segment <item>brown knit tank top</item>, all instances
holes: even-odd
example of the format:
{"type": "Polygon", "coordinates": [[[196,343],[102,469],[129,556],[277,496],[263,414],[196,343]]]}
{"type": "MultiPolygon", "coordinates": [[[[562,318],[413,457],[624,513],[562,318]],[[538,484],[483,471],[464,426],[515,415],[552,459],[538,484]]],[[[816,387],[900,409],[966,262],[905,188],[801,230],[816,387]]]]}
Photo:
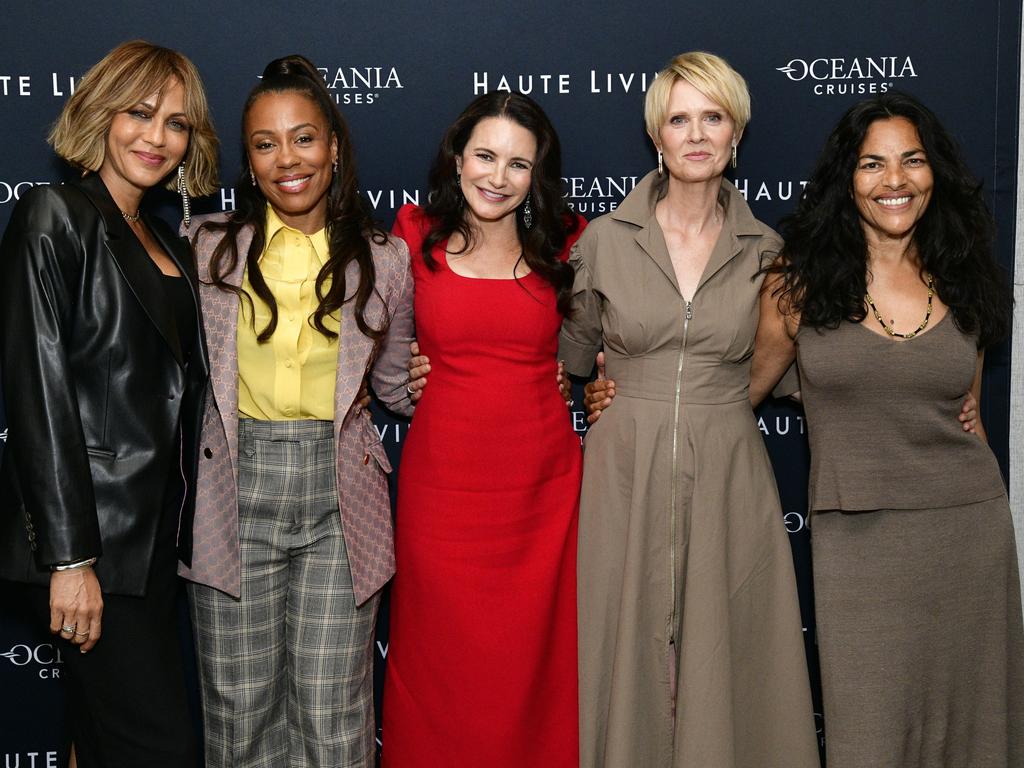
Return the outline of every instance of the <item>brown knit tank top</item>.
{"type": "Polygon", "coordinates": [[[809,495],[811,511],[940,508],[991,499],[1005,492],[997,461],[986,443],[975,435],[964,432],[957,416],[974,376],[978,354],[975,338],[960,332],[949,312],[930,329],[912,339],[899,341],[884,337],[856,323],[842,322],[836,330],[801,327],[797,339],[802,396],[808,424],[811,459],[809,495]]]}

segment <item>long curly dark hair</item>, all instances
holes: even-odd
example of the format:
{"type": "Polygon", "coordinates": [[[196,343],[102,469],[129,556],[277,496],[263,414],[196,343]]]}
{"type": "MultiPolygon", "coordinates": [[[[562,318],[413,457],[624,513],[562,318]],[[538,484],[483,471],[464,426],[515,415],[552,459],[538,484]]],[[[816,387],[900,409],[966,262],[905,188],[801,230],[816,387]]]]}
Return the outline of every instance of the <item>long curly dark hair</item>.
{"type": "MultiPolygon", "coordinates": [[[[366,202],[359,196],[354,156],[347,125],[333,101],[319,72],[310,61],[297,54],[271,61],[264,70],[261,82],[252,89],[244,105],[242,119],[242,157],[247,158],[245,123],[252,105],[264,94],[294,92],[304,95],[318,107],[338,144],[338,170],[333,175],[327,194],[326,225],[329,256],[316,278],[315,291],[319,303],[311,318],[312,327],[329,339],[338,336],[324,325],[324,318],[338,311],[346,302],[354,300],[355,318],[359,331],[376,342],[386,333],[390,320],[386,313],[379,327],[372,327],[365,319],[367,302],[375,292],[375,269],[369,240],[382,245],[388,236],[374,224],[366,202]],[[346,269],[353,261],[359,266],[359,282],[351,296],[346,281],[346,269]]],[[[257,186],[251,183],[249,162],[243,158],[243,166],[236,184],[237,206],[225,222],[205,222],[203,228],[226,233],[215,248],[210,263],[211,284],[252,301],[246,292],[225,282],[225,276],[236,268],[240,257],[236,236],[244,227],[251,226],[255,233],[245,258],[248,278],[254,292],[270,308],[270,320],[257,337],[260,343],[266,342],[276,330],[278,319],[277,303],[260,270],[258,260],[265,247],[266,198],[257,186]]]]}
{"type": "Polygon", "coordinates": [[[949,307],[958,328],[964,333],[977,335],[981,348],[996,342],[1008,335],[1013,301],[1005,274],[993,256],[994,225],[976,178],[971,174],[954,140],[929,109],[907,94],[891,92],[855,104],[843,115],[827,140],[795,212],[781,221],[780,229],[785,241],[779,261],[766,271],[781,274],[780,302],[800,314],[801,325],[836,328],[841,321],[861,322],[866,316],[868,253],[860,215],[851,194],[852,180],[866,133],[874,121],[905,117],[916,127],[934,177],[930,203],[914,229],[913,240],[921,260],[921,268],[933,276],[938,297],[949,307]]]}
{"type": "Polygon", "coordinates": [[[462,237],[467,251],[473,246],[473,233],[465,217],[464,200],[458,179],[456,157],[461,155],[476,125],[485,118],[498,117],[506,118],[531,131],[537,143],[537,154],[531,177],[530,191],[534,225],[528,229],[523,222],[522,205],[516,213],[516,226],[525,264],[555,288],[558,310],[568,315],[574,270],[559,258],[569,235],[578,229],[579,221],[562,196],[560,140],[548,117],[535,101],[517,92],[494,91],[476,97],[445,132],[429,175],[429,196],[423,211],[434,224],[423,242],[423,258],[429,268],[436,269],[437,265],[431,253],[436,245],[447,240],[457,231],[462,237]]]}

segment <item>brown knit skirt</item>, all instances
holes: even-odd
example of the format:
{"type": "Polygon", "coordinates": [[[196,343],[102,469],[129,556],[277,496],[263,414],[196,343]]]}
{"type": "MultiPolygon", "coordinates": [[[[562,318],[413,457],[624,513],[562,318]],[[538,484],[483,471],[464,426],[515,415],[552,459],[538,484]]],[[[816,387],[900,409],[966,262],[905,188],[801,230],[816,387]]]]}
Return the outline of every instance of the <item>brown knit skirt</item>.
{"type": "Polygon", "coordinates": [[[1006,496],[981,502],[943,509],[814,513],[812,532],[815,597],[822,681],[828,768],[1012,768],[1024,765],[1024,636],[1014,532],[1006,496]]]}

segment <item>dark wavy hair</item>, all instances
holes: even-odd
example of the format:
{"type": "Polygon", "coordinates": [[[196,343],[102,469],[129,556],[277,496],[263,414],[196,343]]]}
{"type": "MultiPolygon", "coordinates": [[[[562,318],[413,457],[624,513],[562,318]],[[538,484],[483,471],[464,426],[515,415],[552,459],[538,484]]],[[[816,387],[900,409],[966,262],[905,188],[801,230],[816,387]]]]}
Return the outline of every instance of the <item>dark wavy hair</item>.
{"type": "Polygon", "coordinates": [[[461,155],[476,125],[484,119],[494,117],[506,118],[530,131],[537,142],[537,154],[531,176],[530,191],[534,225],[529,229],[523,224],[522,205],[516,213],[516,226],[525,264],[555,288],[559,312],[568,315],[574,270],[559,258],[569,235],[578,228],[578,220],[562,196],[560,140],[548,117],[535,101],[517,92],[493,91],[476,97],[445,132],[429,175],[429,196],[424,211],[433,224],[424,241],[423,258],[430,269],[437,269],[431,250],[457,232],[463,236],[465,251],[473,246],[473,233],[465,217],[465,203],[458,179],[456,157],[461,155]]]}
{"type": "Polygon", "coordinates": [[[904,117],[916,127],[934,177],[931,199],[912,236],[921,260],[921,269],[932,274],[938,296],[949,307],[958,328],[964,333],[977,335],[979,346],[985,347],[1004,338],[1009,330],[1013,302],[1006,276],[993,257],[994,225],[977,180],[973,177],[952,137],[930,110],[908,94],[890,92],[855,104],[841,118],[826,141],[795,212],[781,221],[780,229],[785,241],[779,261],[766,271],[780,274],[779,302],[800,313],[800,322],[811,327],[837,328],[841,321],[861,322],[866,316],[868,253],[860,216],[851,194],[852,180],[867,131],[875,121],[904,117]]]}
{"type": "Polygon", "coordinates": [[[258,342],[266,342],[276,330],[278,319],[277,303],[260,270],[258,260],[265,247],[266,199],[259,187],[251,183],[244,123],[253,104],[265,94],[294,92],[304,95],[318,107],[338,144],[338,171],[334,173],[327,193],[326,228],[329,256],[316,278],[315,291],[319,303],[311,318],[312,327],[329,339],[338,335],[325,326],[324,319],[350,301],[355,301],[355,318],[359,331],[375,341],[381,340],[391,319],[385,314],[381,327],[371,327],[365,318],[366,305],[375,290],[375,271],[370,242],[385,244],[388,236],[375,225],[365,201],[360,197],[353,152],[347,125],[333,101],[319,72],[310,61],[298,54],[271,61],[264,70],[261,82],[252,89],[244,105],[242,119],[242,148],[243,166],[236,184],[237,206],[225,222],[205,222],[203,228],[226,233],[215,249],[210,262],[211,284],[252,301],[246,292],[225,282],[225,276],[236,268],[240,257],[236,236],[243,227],[252,226],[255,233],[245,258],[249,281],[255,294],[270,307],[271,316],[267,326],[259,332],[258,342]],[[351,296],[346,281],[346,269],[353,261],[359,266],[359,282],[351,296]]]}

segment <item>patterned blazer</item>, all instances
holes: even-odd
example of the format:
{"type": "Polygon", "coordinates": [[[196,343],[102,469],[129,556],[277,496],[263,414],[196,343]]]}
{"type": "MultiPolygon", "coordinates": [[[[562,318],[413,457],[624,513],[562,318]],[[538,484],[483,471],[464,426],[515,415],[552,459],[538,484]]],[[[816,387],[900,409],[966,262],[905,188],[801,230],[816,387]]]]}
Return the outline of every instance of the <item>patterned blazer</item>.
{"type": "MultiPolygon", "coordinates": [[[[358,330],[351,301],[342,307],[334,417],[336,439],[338,500],[357,605],[366,601],[390,579],[394,572],[393,529],[386,474],[392,470],[368,411],[357,407],[355,399],[364,375],[369,371],[371,385],[378,398],[393,411],[410,416],[413,408],[406,391],[409,345],[413,338],[413,285],[407,248],[403,240],[393,237],[384,245],[371,244],[376,270],[376,293],[366,305],[366,322],[376,326],[386,307],[391,319],[388,335],[377,345],[358,330]]],[[[238,367],[236,339],[239,297],[210,285],[209,261],[224,233],[201,228],[204,221],[224,222],[226,213],[197,217],[193,244],[198,267],[201,306],[208,344],[211,373],[204,414],[197,484],[191,567],[179,564],[179,575],[237,597],[240,593],[240,555],[237,494],[238,424],[238,367]]],[[[239,265],[224,279],[231,285],[241,286],[247,252],[254,232],[249,227],[238,234],[239,265]]],[[[358,266],[352,263],[346,276],[352,285],[358,280],[358,266]]]]}

